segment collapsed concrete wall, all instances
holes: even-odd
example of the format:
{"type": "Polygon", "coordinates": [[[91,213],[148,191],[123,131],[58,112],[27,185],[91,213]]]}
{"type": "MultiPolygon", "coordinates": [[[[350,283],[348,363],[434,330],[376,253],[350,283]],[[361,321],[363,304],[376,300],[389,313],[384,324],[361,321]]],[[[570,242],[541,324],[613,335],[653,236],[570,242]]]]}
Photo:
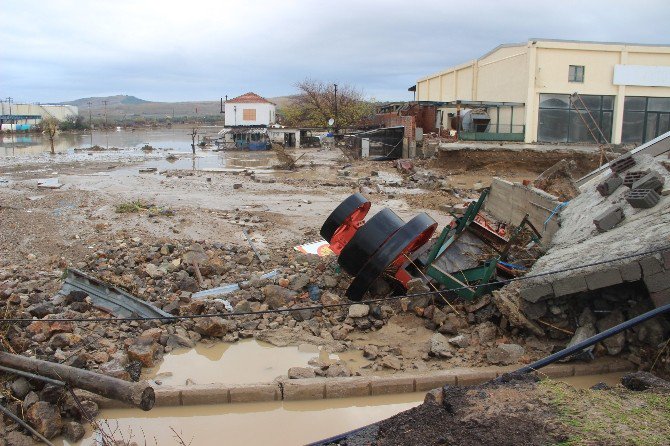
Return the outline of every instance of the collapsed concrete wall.
{"type": "Polygon", "coordinates": [[[561,203],[558,198],[544,191],[531,186],[525,186],[520,183],[514,183],[498,178],[494,178],[489,195],[484,205],[484,210],[500,221],[517,226],[527,213],[530,221],[542,235],[544,243],[548,243],[559,228],[559,219],[558,214],[551,215],[561,203]]]}
{"type": "MultiPolygon", "coordinates": [[[[651,170],[666,179],[658,204],[648,209],[632,207],[626,199],[629,189],[621,185],[611,195],[603,196],[595,188],[611,173],[604,171],[580,188],[582,193],[567,205],[561,215],[561,226],[554,235],[551,249],[535,263],[528,275],[541,274],[651,251],[670,246],[670,173],[661,161],[649,155],[639,155],[635,157],[635,171],[651,170]],[[623,221],[605,232],[599,232],[594,223],[594,219],[614,206],[620,207],[625,215],[623,221]]],[[[605,263],[591,267],[564,272],[524,281],[520,290],[521,297],[530,302],[537,302],[545,299],[572,295],[586,291],[591,291],[626,282],[643,281],[656,306],[670,302],[670,252],[666,251],[612,263],[605,263]]]]}

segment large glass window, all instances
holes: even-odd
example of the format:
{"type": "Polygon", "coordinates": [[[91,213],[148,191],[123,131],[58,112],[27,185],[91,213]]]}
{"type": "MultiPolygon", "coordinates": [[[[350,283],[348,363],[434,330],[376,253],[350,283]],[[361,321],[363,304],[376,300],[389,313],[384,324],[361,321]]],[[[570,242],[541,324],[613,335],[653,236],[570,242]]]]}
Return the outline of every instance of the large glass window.
{"type": "Polygon", "coordinates": [[[574,142],[595,143],[594,135],[600,143],[605,141],[596,126],[600,128],[606,140],[610,141],[612,129],[612,123],[614,96],[582,95],[577,99],[565,94],[540,94],[539,106],[538,140],[545,142],[574,142]]]}
{"type": "Polygon", "coordinates": [[[670,98],[638,97],[626,97],[624,101],[624,115],[622,133],[622,142],[627,143],[635,143],[640,144],[651,140],[669,131],[670,131],[670,98]]]}

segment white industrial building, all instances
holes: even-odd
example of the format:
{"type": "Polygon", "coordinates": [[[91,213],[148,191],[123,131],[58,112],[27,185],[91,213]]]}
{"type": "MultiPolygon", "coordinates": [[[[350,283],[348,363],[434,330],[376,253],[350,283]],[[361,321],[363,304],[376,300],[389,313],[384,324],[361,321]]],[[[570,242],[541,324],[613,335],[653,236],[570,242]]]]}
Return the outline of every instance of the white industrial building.
{"type": "Polygon", "coordinates": [[[13,103],[6,101],[0,101],[0,123],[3,131],[10,130],[29,130],[31,126],[38,124],[46,117],[52,117],[61,121],[66,119],[71,116],[78,116],[78,107],[71,105],[51,105],[35,104],[13,103]]]}
{"type": "Polygon", "coordinates": [[[642,143],[670,130],[670,45],[530,39],[526,42],[501,45],[479,58],[419,79],[412,89],[418,102],[434,102],[442,111],[437,118],[440,127],[448,129],[459,120],[453,120],[456,110],[477,110],[471,120],[472,126],[464,136],[471,139],[593,143],[597,139],[613,143],[642,143]],[[487,114],[489,120],[477,127],[476,120],[487,114]]]}

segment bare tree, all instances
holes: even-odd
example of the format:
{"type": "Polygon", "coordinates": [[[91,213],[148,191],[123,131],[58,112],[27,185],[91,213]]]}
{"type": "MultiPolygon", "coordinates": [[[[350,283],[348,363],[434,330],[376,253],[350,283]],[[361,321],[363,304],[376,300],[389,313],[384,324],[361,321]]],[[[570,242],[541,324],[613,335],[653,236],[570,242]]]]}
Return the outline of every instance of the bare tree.
{"type": "Polygon", "coordinates": [[[198,133],[198,131],[197,127],[193,127],[191,130],[191,131],[190,135],[192,139],[192,145],[191,143],[192,150],[192,152],[195,156],[196,150],[195,140],[198,133]]]}
{"type": "Polygon", "coordinates": [[[296,84],[299,93],[289,105],[282,107],[281,112],[284,124],[292,126],[324,127],[331,118],[337,119],[336,127],[343,128],[355,125],[363,118],[374,113],[374,102],[365,100],[362,92],[351,85],[339,85],[336,88],[334,83],[328,83],[307,79],[296,84]]]}
{"type": "Polygon", "coordinates": [[[47,117],[42,120],[41,125],[44,133],[48,138],[50,142],[51,154],[55,154],[54,140],[59,128],[59,121],[55,118],[51,117],[47,117]]]}

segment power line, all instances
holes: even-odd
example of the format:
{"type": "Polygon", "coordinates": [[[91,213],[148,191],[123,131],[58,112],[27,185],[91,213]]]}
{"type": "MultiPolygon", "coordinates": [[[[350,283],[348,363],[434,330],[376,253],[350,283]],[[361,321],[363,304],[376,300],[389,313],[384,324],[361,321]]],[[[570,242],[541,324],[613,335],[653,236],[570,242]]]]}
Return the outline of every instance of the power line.
{"type": "Polygon", "coordinates": [[[90,318],[65,318],[43,319],[21,318],[0,318],[0,323],[13,323],[43,321],[48,322],[114,322],[147,321],[155,320],[170,321],[216,317],[226,318],[244,316],[257,316],[267,314],[276,314],[288,312],[307,310],[320,310],[347,307],[361,303],[367,304],[396,301],[406,298],[415,298],[430,295],[434,295],[450,291],[455,291],[495,285],[505,285],[513,282],[527,280],[601,265],[669,250],[670,244],[661,248],[639,253],[626,255],[613,259],[600,261],[568,268],[492,282],[454,288],[448,290],[428,291],[404,295],[390,296],[358,302],[345,302],[334,304],[324,304],[300,307],[231,313],[211,313],[186,315],[141,317],[109,318],[102,317],[90,318]]]}

